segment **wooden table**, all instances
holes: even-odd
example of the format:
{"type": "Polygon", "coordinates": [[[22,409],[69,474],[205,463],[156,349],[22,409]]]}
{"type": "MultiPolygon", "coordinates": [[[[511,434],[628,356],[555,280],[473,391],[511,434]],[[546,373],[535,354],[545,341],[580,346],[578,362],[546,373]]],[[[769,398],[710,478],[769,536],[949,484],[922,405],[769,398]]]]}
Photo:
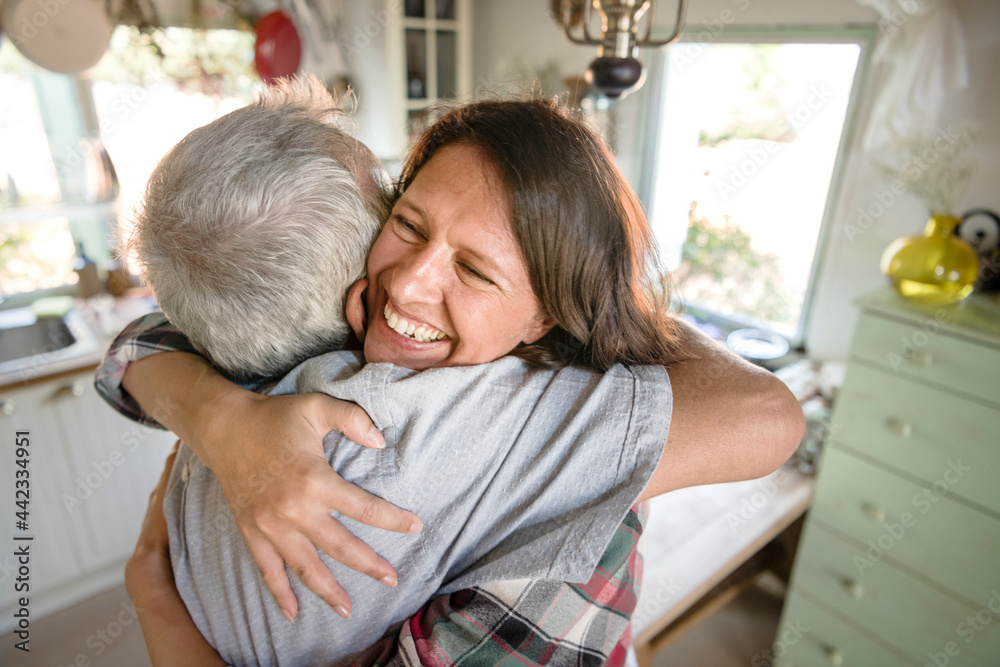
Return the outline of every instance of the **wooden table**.
{"type": "Polygon", "coordinates": [[[813,489],[813,478],[784,467],[767,477],[751,481],[695,487],[672,492],[651,501],[650,517],[643,533],[645,566],[641,592],[633,618],[634,647],[640,666],[647,667],[655,653],[694,623],[730,600],[760,572],[770,569],[787,579],[802,517],[810,505],[813,489]]]}

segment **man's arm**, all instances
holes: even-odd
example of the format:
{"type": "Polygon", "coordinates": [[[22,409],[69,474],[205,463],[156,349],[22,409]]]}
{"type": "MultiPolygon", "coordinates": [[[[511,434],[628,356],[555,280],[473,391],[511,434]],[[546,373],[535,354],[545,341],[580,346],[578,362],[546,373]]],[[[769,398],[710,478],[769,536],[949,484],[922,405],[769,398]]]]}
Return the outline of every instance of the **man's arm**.
{"type": "Polygon", "coordinates": [[[668,367],[673,396],[673,409],[667,442],[660,461],[641,499],[646,499],[685,487],[758,478],[775,470],[794,452],[801,440],[805,424],[799,403],[785,385],[771,373],[755,366],[723,348],[686,322],[677,322],[682,337],[679,346],[689,357],[668,367]]]}

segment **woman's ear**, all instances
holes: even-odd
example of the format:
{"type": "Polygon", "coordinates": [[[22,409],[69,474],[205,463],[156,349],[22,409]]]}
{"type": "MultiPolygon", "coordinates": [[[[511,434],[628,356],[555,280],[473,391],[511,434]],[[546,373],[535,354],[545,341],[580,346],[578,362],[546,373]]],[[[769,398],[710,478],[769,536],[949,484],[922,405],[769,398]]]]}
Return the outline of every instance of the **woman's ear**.
{"type": "Polygon", "coordinates": [[[534,319],[530,323],[523,336],[521,342],[525,344],[530,344],[534,343],[548,333],[556,324],[555,319],[540,309],[534,319]]]}
{"type": "Polygon", "coordinates": [[[367,324],[367,314],[365,306],[365,292],[369,282],[367,277],[363,277],[358,280],[350,287],[345,299],[345,316],[347,321],[360,343],[364,343],[367,324]]]}

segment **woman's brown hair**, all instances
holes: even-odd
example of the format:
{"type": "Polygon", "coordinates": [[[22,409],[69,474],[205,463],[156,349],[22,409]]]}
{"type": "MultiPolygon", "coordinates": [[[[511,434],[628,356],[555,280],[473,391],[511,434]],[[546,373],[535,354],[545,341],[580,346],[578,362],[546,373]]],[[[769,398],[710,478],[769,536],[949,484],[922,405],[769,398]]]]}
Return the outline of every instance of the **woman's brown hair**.
{"type": "Polygon", "coordinates": [[[551,99],[474,102],[447,113],[422,135],[403,168],[399,188],[404,191],[438,149],[451,144],[471,145],[481,150],[497,169],[508,194],[514,234],[518,240],[537,297],[557,326],[535,344],[520,346],[510,353],[535,364],[550,367],[578,364],[604,371],[615,364],[663,364],[671,359],[677,333],[667,312],[669,293],[641,205],[600,138],[551,99]]]}

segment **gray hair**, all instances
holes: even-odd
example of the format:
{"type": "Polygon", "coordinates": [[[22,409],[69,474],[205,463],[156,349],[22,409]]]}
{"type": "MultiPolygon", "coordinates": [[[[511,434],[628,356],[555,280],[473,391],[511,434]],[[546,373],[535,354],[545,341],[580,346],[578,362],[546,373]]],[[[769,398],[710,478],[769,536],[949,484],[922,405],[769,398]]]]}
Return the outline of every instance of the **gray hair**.
{"type": "Polygon", "coordinates": [[[152,175],[125,250],[135,256],[164,313],[215,365],[237,378],[279,376],[306,358],[342,346],[350,329],[344,317],[344,297],[350,285],[364,273],[367,254],[390,207],[383,170],[371,152],[342,129],[343,113],[318,79],[309,77],[283,81],[261,93],[254,102],[190,133],[163,158],[152,175]]]}

